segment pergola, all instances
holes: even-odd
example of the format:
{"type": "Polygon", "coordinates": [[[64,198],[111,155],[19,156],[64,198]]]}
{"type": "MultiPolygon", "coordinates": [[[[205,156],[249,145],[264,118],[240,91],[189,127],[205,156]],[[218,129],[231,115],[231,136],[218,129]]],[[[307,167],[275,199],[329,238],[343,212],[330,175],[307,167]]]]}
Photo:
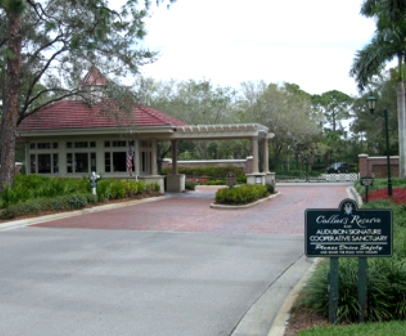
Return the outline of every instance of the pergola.
{"type": "Polygon", "coordinates": [[[274,138],[274,133],[270,133],[268,127],[258,124],[229,124],[225,125],[208,125],[180,126],[169,128],[163,133],[157,134],[151,138],[151,129],[144,137],[140,132],[138,138],[143,138],[151,140],[152,144],[152,159],[151,176],[145,179],[155,181],[164,178],[158,175],[157,152],[158,141],[163,140],[169,140],[172,144],[172,175],[167,176],[167,191],[172,192],[179,192],[184,190],[184,175],[178,174],[177,167],[177,142],[183,140],[216,140],[239,139],[250,139],[252,142],[253,172],[247,175],[247,183],[252,184],[270,184],[274,183],[274,175],[269,170],[269,148],[268,144],[270,139],[274,138]],[[259,161],[259,142],[261,141],[263,145],[263,163],[262,172],[260,172],[259,161]]]}

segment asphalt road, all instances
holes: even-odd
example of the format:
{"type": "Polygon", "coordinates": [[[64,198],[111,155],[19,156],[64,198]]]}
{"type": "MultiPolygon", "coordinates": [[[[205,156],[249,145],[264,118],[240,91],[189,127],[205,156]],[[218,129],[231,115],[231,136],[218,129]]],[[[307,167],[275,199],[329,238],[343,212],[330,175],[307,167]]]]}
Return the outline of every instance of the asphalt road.
{"type": "MultiPolygon", "coordinates": [[[[304,211],[308,208],[337,208],[341,200],[348,197],[346,190],[348,184],[331,184],[333,185],[278,186],[279,197],[245,210],[222,210],[209,208],[215,190],[207,188],[196,193],[177,195],[161,200],[49,222],[40,225],[0,231],[0,298],[0,335],[69,335],[210,336],[231,335],[252,306],[297,262],[303,259],[303,245],[304,211]]],[[[278,309],[294,284],[288,282],[279,292],[272,304],[278,309]]],[[[263,328],[267,328],[274,317],[270,314],[263,328]]]]}

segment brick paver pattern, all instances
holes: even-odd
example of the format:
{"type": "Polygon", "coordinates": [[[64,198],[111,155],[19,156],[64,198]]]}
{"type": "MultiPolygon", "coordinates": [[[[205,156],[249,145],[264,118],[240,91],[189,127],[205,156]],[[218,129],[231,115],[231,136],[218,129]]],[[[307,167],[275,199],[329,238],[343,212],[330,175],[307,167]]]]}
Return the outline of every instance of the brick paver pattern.
{"type": "Polygon", "coordinates": [[[344,198],[348,198],[346,189],[348,185],[309,185],[288,185],[278,186],[277,191],[281,192],[280,196],[246,209],[232,210],[210,208],[210,204],[214,201],[214,196],[217,189],[200,187],[197,192],[182,194],[158,201],[142,203],[110,210],[102,211],[49,222],[37,225],[43,227],[72,228],[117,230],[135,230],[187,232],[238,233],[271,234],[304,234],[304,211],[308,208],[338,208],[339,204],[344,198]]]}

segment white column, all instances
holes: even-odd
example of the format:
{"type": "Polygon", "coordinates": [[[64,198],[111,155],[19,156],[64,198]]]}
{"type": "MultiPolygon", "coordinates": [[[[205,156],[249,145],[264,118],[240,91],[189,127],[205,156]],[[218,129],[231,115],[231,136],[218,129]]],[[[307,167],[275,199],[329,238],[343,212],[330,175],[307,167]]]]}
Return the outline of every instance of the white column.
{"type": "Polygon", "coordinates": [[[253,173],[259,173],[259,163],[258,156],[259,158],[258,151],[258,137],[253,137],[255,138],[252,138],[253,162],[253,173]]]}
{"type": "Polygon", "coordinates": [[[175,140],[173,140],[171,141],[172,145],[172,175],[177,175],[177,141],[175,140]]]}
{"type": "Polygon", "coordinates": [[[151,147],[152,153],[151,171],[151,175],[158,175],[157,157],[157,141],[156,139],[152,139],[152,149],[151,147]]]}
{"type": "Polygon", "coordinates": [[[263,171],[264,173],[268,173],[269,171],[269,153],[268,140],[268,136],[267,134],[263,140],[263,171]]]}

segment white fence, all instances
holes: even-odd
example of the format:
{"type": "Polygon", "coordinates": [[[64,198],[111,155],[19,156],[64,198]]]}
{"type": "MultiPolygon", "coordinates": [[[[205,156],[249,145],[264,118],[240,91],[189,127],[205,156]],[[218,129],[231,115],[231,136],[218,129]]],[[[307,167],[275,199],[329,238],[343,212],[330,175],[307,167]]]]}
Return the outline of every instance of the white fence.
{"type": "Polygon", "coordinates": [[[306,182],[312,183],[321,182],[351,182],[355,181],[359,178],[359,174],[355,173],[348,173],[346,174],[323,174],[316,177],[314,176],[308,176],[307,179],[302,177],[303,178],[297,178],[285,179],[279,180],[277,174],[275,177],[277,182],[296,183],[301,182],[299,183],[306,182]]]}

